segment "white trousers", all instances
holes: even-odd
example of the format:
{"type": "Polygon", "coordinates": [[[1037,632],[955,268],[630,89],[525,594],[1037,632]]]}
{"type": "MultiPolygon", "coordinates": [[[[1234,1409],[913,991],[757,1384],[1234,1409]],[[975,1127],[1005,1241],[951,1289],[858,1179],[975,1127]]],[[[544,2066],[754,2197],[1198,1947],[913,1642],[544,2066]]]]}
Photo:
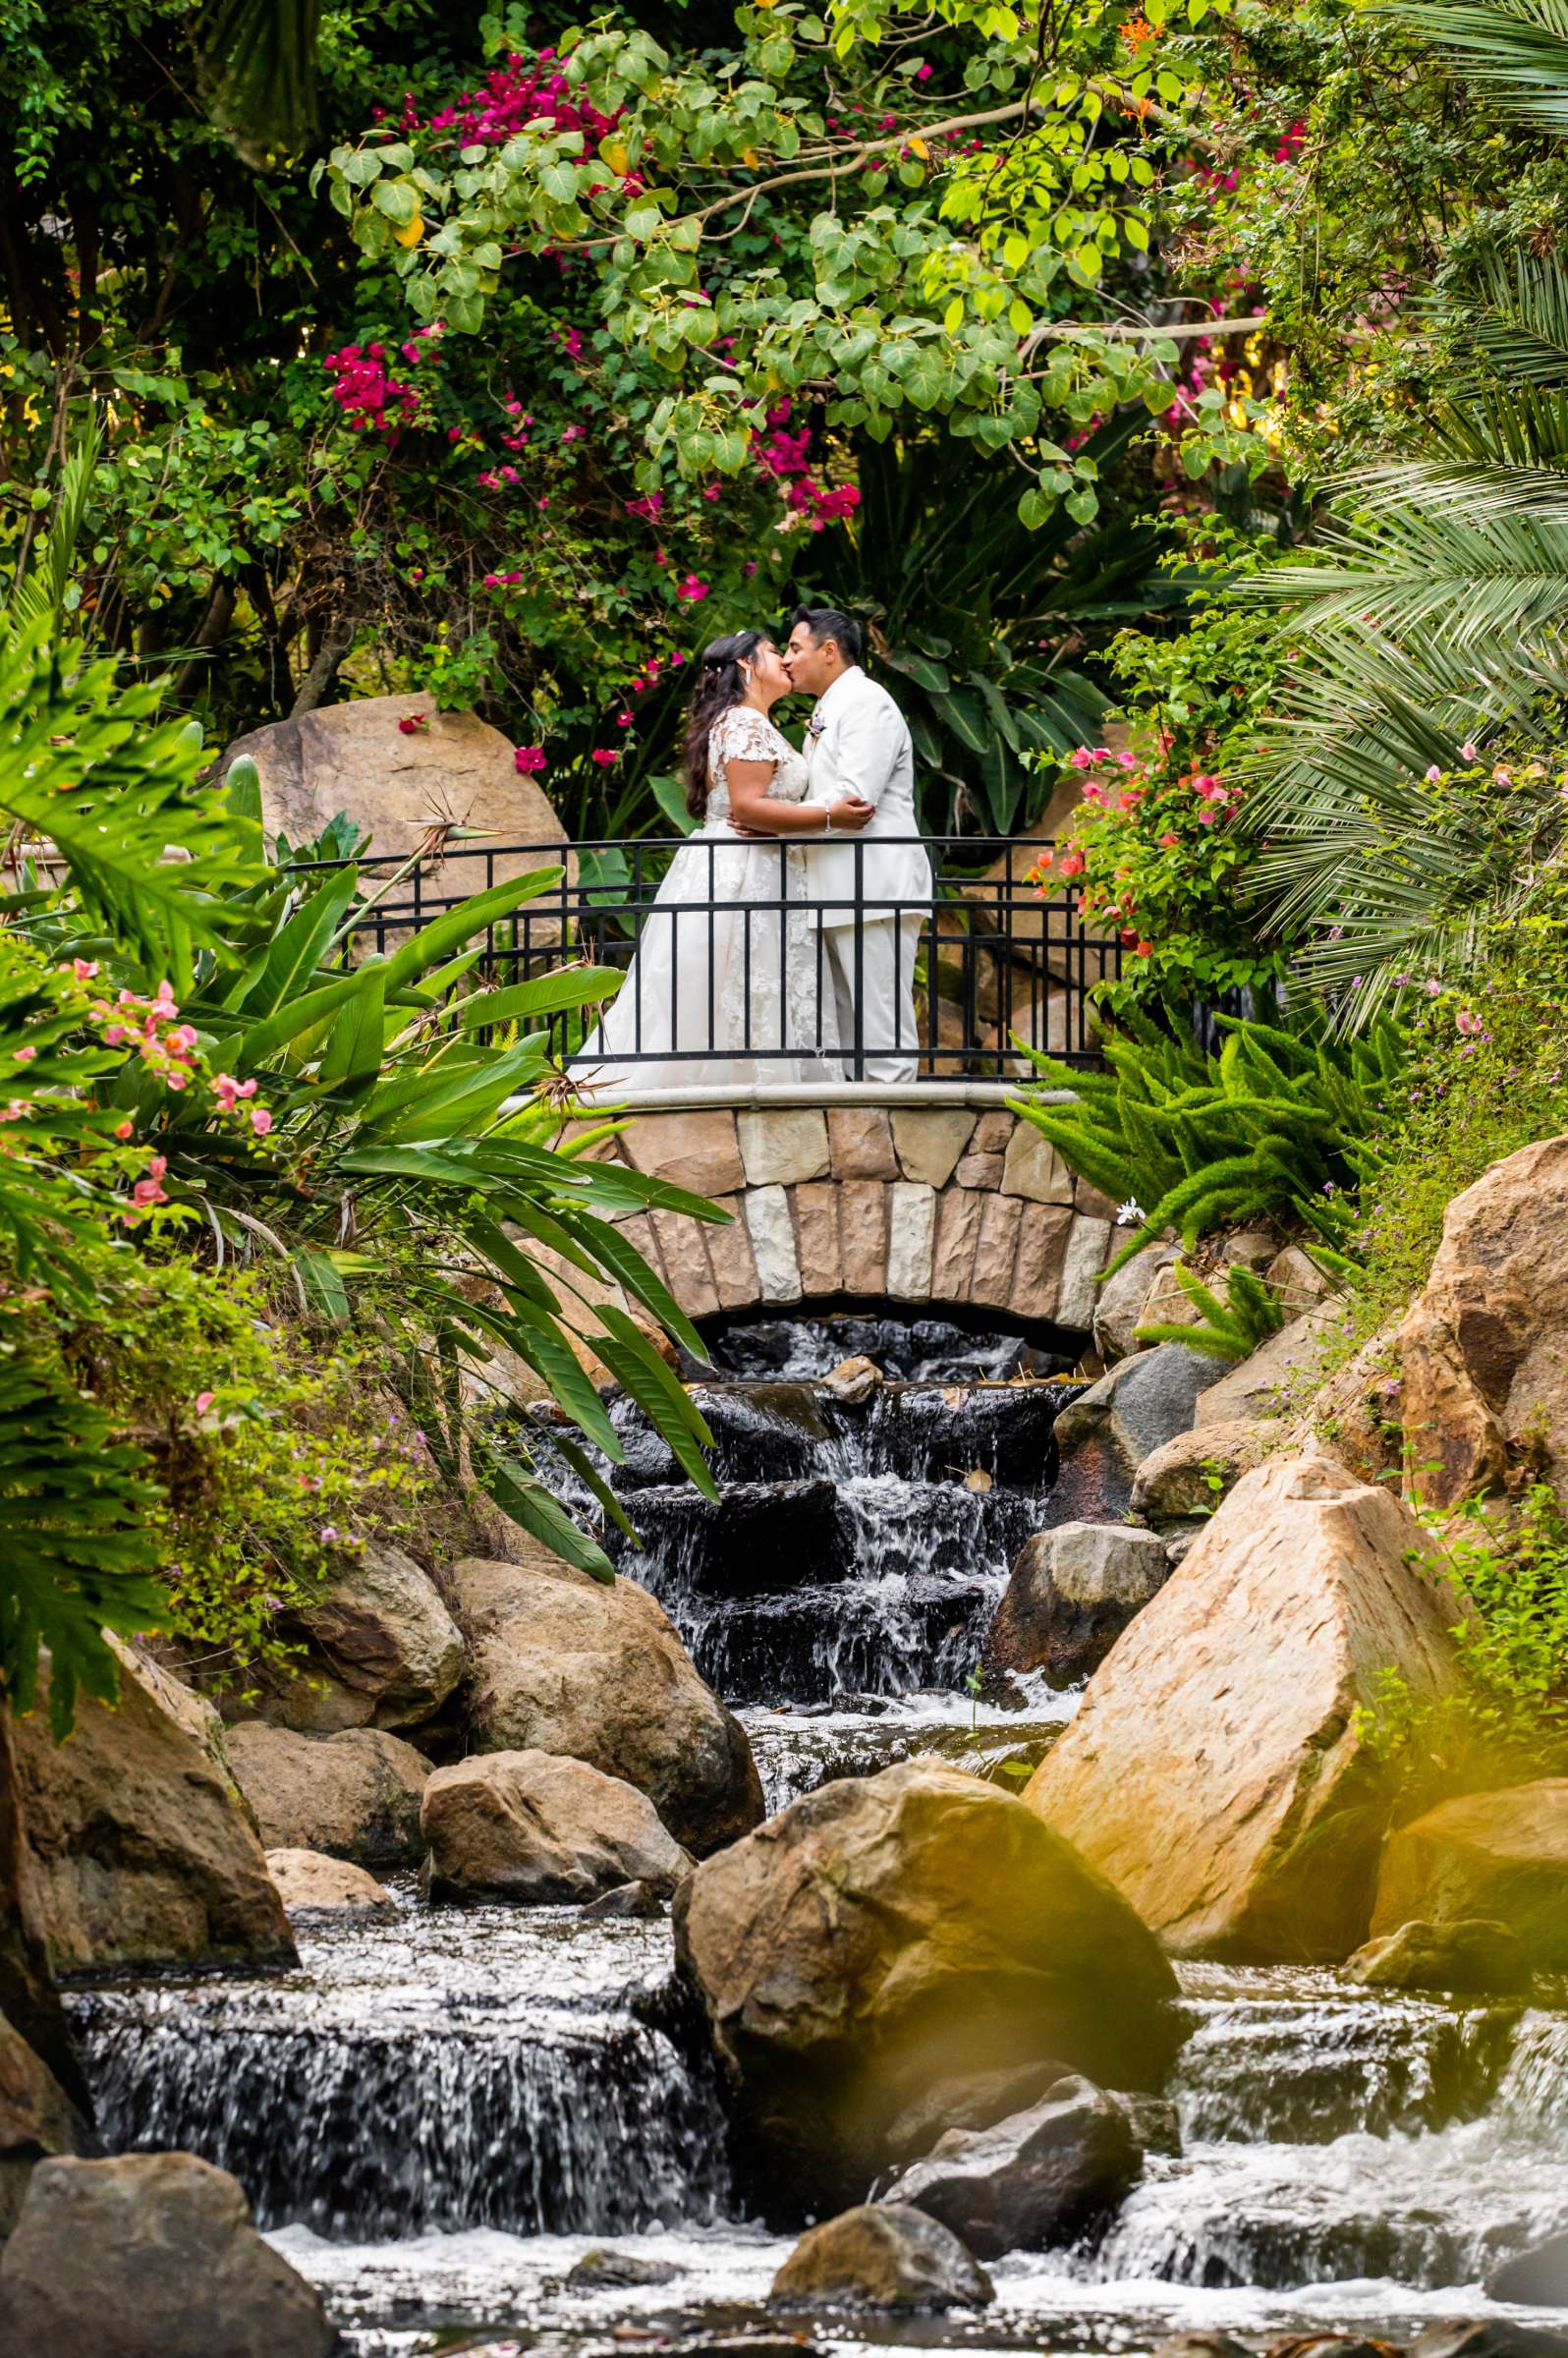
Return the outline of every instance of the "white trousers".
{"type": "Polygon", "coordinates": [[[864,1049],[863,1079],[896,1085],[916,1080],[919,1042],[915,1001],[915,967],[924,917],[920,911],[821,930],[837,1008],[839,1044],[846,1080],[857,1078],[853,1047],[858,1040],[864,1049]],[[860,1006],[857,1014],[857,936],[860,944],[860,1006]]]}

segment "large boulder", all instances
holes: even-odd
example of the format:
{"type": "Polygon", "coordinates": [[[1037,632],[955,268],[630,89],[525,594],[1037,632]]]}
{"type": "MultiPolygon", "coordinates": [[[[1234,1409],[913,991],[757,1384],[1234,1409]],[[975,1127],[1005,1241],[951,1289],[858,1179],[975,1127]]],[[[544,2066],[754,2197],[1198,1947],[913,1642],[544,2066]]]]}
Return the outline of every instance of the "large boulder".
{"type": "Polygon", "coordinates": [[[1568,1970],[1568,1778],[1552,1778],[1502,1790],[1471,1794],[1439,1805],[1392,1834],[1382,1855],[1372,1930],[1375,1937],[1391,1933],[1413,1917],[1440,1927],[1480,1917],[1503,1924],[1517,1937],[1534,1966],[1552,1971],[1568,1970]]]}
{"type": "Polygon", "coordinates": [[[1341,1303],[1328,1302],[1284,1326],[1246,1359],[1215,1380],[1212,1375],[1197,1405],[1196,1422],[1199,1429],[1281,1417],[1302,1404],[1316,1386],[1336,1333],[1342,1331],[1349,1316],[1341,1303]]]}
{"type": "Polygon", "coordinates": [[[351,1862],[307,1849],[282,1849],[267,1853],[267,1867],[291,1916],[327,1912],[377,1910],[390,1911],[393,1904],[387,1891],[366,1871],[351,1862]]]}
{"type": "Polygon", "coordinates": [[[1369,1987],[1446,1991],[1454,1993],[1502,1995],[1528,1993],[1535,1974],[1524,1943],[1509,1928],[1492,1920],[1462,1918],[1439,1927],[1421,1920],[1411,1920],[1366,1943],[1347,1960],[1346,1974],[1369,1987]]]}
{"type": "Polygon", "coordinates": [[[294,1729],[326,1733],[364,1725],[392,1729],[414,1726],[431,1717],[456,1688],[464,1667],[465,1652],[460,1631],[428,1575],[407,1554],[391,1544],[371,1543],[320,1589],[300,1620],[307,1653],[276,1679],[260,1708],[262,1716],[294,1729]]]}
{"type": "Polygon", "coordinates": [[[1511,2304],[1568,2309],[1568,2231],[1556,2234],[1501,2263],[1486,2279],[1485,2290],[1491,2299],[1511,2304]]]}
{"type": "Polygon", "coordinates": [[[1077,2074],[1065,2074],[1031,2108],[979,2131],[954,2129],[943,2136],[928,2155],[898,2174],[886,2192],[889,2200],[923,2209],[941,2220],[982,2259],[998,2258],[1015,2249],[1041,2251],[1069,2240],[1115,2210],[1140,2173],[1142,2156],[1123,2107],[1077,2074]]]}
{"type": "Polygon", "coordinates": [[[1159,1529],[1210,1516],[1243,1475],[1263,1462],[1286,1430],[1282,1420],[1234,1421],[1198,1427],[1174,1437],[1143,1461],[1131,1489],[1131,1512],[1159,1529]]]}
{"type": "Polygon", "coordinates": [[[450,890],[471,891],[559,860],[567,835],[543,789],[516,769],[513,748],[497,730],[471,712],[437,710],[427,696],[387,696],[324,705],[298,717],[265,726],[235,741],[224,756],[224,770],[242,755],[254,760],[259,772],[264,828],[298,845],[314,838],[342,812],[369,834],[377,855],[403,857],[418,849],[434,828],[453,824],[480,832],[488,845],[547,847],[529,856],[511,852],[493,855],[493,872],[479,863],[471,877],[452,868],[450,890]],[[422,724],[406,734],[398,724],[422,714],[422,724]]]}
{"type": "Polygon", "coordinates": [[[122,1656],[118,1702],[113,1708],[81,1697],[71,1737],[58,1744],[47,1723],[45,1668],[36,1712],[14,1723],[16,1765],[31,1885],[50,1965],[56,1976],[163,1966],[266,1968],[297,1961],[286,1918],[246,1808],[196,1736],[169,1709],[150,1673],[130,1655],[122,1656]]]}
{"type": "Polygon", "coordinates": [[[890,2203],[857,2206],[808,2230],[776,2274],[769,2298],[783,2307],[861,2307],[899,2311],[936,2311],[959,2307],[981,2308],[995,2297],[990,2278],[955,2234],[927,2212],[890,2203]]]}
{"type": "Polygon", "coordinates": [[[64,2358],[327,2358],[336,2341],[319,2294],[254,2230],[243,2190],[232,2176],[185,2153],[158,2153],[98,2161],[50,2159],[34,2170],[19,2222],[0,2256],[0,2349],[64,2358]]]}
{"type": "Polygon", "coordinates": [[[77,2152],[84,2128],[76,2109],[46,2065],[13,2026],[0,2016],[0,2244],[8,2236],[20,2213],[33,2169],[42,2159],[77,2152]]]}
{"type": "Polygon", "coordinates": [[[637,1882],[668,1895],[691,1864],[688,1855],[669,1835],[650,1802],[635,1786],[561,1755],[528,1750],[476,1756],[434,1772],[426,1787],[420,1821],[428,1848],[427,1886],[433,1900],[502,1898],[537,1903],[581,1903],[637,1882]]]}
{"type": "Polygon", "coordinates": [[[1568,1311],[1568,1138],[1562,1135],[1513,1152],[1449,1203],[1432,1268],[1400,1332],[1401,1411],[1426,1499],[1441,1506],[1500,1486],[1513,1465],[1539,1453],[1560,1495],[1568,1496],[1568,1366],[1561,1346],[1568,1311]]]}
{"type": "Polygon", "coordinates": [[[1131,1619],[1161,1587],[1171,1571],[1164,1541],[1152,1533],[1126,1526],[1073,1522],[1029,1538],[1018,1555],[986,1639],[983,1669],[988,1690],[1004,1687],[1010,1674],[1042,1671],[1052,1687],[1074,1686],[1096,1669],[1131,1619]]]}
{"type": "Polygon", "coordinates": [[[1182,1344],[1168,1343],[1133,1353],[1075,1397],[1056,1417],[1054,1429],[1061,1468],[1052,1494],[1053,1520],[1111,1520],[1126,1510],[1139,1467],[1155,1450],[1194,1425],[1200,1395],[1214,1379],[1215,1361],[1182,1344]]]}
{"type": "Polygon", "coordinates": [[[1180,1315],[1169,1296],[1174,1292],[1195,1319],[1200,1314],[1168,1272],[1181,1254],[1177,1241],[1169,1240],[1147,1247],[1112,1274],[1102,1279],[1097,1287],[1092,1327],[1092,1344],[1107,1369],[1137,1351],[1136,1329],[1153,1319],[1150,1304],[1158,1297],[1160,1319],[1174,1321],[1180,1315]]]}
{"type": "Polygon", "coordinates": [[[636,1786],[648,1797],[676,1840],[700,1857],[757,1825],[764,1813],[760,1783],[745,1731],[700,1679],[670,1620],[647,1592],[624,1576],[603,1584],[532,1543],[523,1561],[463,1560],[454,1575],[460,1614],[471,1644],[470,1714],[476,1743],[481,1750],[549,1752],[565,1755],[636,1786]]]}
{"type": "Polygon", "coordinates": [[[370,1867],[416,1865],[423,1853],[419,1812],[431,1764],[409,1744],[385,1731],[363,1729],[316,1737],[256,1720],[239,1723],[229,1732],[229,1758],[268,1851],[311,1849],[370,1867]]]}
{"type": "Polygon", "coordinates": [[[1341,1959],[1365,1937],[1390,1796],[1364,1725],[1385,1670],[1398,1670],[1417,1702],[1448,1692],[1455,1680],[1450,1602],[1419,1573],[1425,1535],[1407,1508],[1384,1489],[1359,1483],[1328,1457],[1278,1460],[1243,1478],[1162,1589],[1128,1628],[1090,1686],[1075,1720],[1033,1777],[1024,1800],[1114,1884],[1176,1952],[1254,1960],[1341,1959]]]}
{"type": "Polygon", "coordinates": [[[867,1778],[832,1782],[794,1803],[752,1835],[702,1864],[675,1895],[676,1954],[700,1994],[739,2109],[761,2199],[774,2209],[850,2202],[908,2148],[892,2132],[936,2076],[963,2082],[1052,2057],[1115,2084],[1148,2082],[1170,2054],[1174,1978],[1156,1943],[1130,1908],[1028,1809],[996,1788],[932,1761],[913,1760],[867,1778]]]}

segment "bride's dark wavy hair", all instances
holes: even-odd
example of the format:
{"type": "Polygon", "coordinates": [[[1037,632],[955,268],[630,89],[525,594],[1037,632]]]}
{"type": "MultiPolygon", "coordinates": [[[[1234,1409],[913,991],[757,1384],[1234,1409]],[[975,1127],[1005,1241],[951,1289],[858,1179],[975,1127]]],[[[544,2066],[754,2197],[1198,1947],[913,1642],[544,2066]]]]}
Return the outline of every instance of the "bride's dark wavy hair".
{"type": "Polygon", "coordinates": [[[687,808],[693,818],[701,819],[705,814],[708,797],[708,746],[713,727],[724,713],[745,700],[746,686],[740,666],[755,654],[766,636],[763,632],[753,630],[731,634],[711,642],[702,652],[692,697],[681,759],[687,791],[687,808]]]}

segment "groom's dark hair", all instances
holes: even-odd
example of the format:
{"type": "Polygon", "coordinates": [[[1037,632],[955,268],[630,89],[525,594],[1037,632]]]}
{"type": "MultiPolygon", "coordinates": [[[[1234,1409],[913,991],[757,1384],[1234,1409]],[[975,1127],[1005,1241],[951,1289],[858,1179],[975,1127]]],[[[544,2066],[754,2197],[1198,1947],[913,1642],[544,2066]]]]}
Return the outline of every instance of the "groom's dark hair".
{"type": "Polygon", "coordinates": [[[805,624],[816,646],[820,646],[830,639],[836,642],[846,664],[855,665],[861,660],[864,637],[861,624],[841,609],[803,604],[797,607],[792,620],[792,627],[805,624]]]}

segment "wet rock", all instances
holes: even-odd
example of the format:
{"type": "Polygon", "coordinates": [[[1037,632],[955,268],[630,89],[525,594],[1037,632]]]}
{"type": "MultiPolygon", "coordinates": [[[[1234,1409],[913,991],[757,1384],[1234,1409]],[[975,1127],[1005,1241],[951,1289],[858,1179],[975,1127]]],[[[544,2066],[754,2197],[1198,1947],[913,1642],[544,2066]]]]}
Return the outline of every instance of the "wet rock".
{"type": "Polygon", "coordinates": [[[564,1755],[631,1784],[646,1795],[678,1842],[700,1856],[738,1837],[764,1815],[760,1782],[742,1726],[701,1680],[664,1611],[644,1590],[623,1576],[607,1586],[569,1566],[535,1542],[523,1562],[462,1561],[454,1573],[459,1608],[471,1641],[470,1708],[476,1741],[484,1751],[542,1751],[564,1755]]]}
{"type": "Polygon", "coordinates": [[[352,1863],[310,1849],[277,1849],[267,1853],[267,1867],[290,1915],[319,1911],[390,1911],[394,1905],[389,1894],[365,1870],[352,1863]]]}
{"type": "Polygon", "coordinates": [[[1169,2335],[1154,2345],[1150,2358],[1255,2358],[1255,2354],[1246,2346],[1220,2330],[1189,2330],[1169,2335]]]}
{"type": "Polygon", "coordinates": [[[1237,1422],[1254,1422],[1283,1416],[1300,1406],[1316,1385],[1330,1343],[1348,1316],[1341,1304],[1329,1302],[1285,1326],[1231,1372],[1206,1386],[1197,1406],[1196,1424],[1200,1429],[1237,1422]]]}
{"type": "Polygon", "coordinates": [[[1411,2344],[1406,2358],[1568,2358],[1568,2333],[1536,2328],[1508,2319],[1490,2318],[1471,2321],[1443,2322],[1428,2328],[1411,2344]]]}
{"type": "Polygon", "coordinates": [[[364,1729],[321,1737],[286,1730],[258,1720],[240,1723],[229,1731],[229,1752],[234,1770],[268,1850],[309,1849],[375,1868],[417,1864],[422,1855],[419,1808],[431,1766],[421,1753],[388,1732],[364,1729]]]}
{"type": "Polygon", "coordinates": [[[434,1772],[425,1788],[420,1823],[429,1853],[426,1874],[429,1896],[436,1901],[498,1897],[539,1904],[586,1901],[637,1881],[667,1897],[690,1864],[688,1856],[666,1831],[651,1804],[637,1788],[574,1759],[533,1749],[480,1755],[434,1772]]]}
{"type": "Polygon", "coordinates": [[[1049,2089],[1068,2075],[1066,2067],[1053,2059],[1043,2059],[1009,2068],[968,2076],[936,2078],[889,2122],[885,2138],[887,2150],[901,2164],[924,2158],[950,2131],[980,2130],[1031,2107],[1049,2089]]]}
{"type": "Polygon", "coordinates": [[[1175,1436],[1142,1462],[1132,1488],[1131,1511],[1159,1530],[1195,1517],[1210,1515],[1243,1476],[1266,1459],[1272,1442],[1282,1438],[1286,1428],[1281,1421],[1238,1421],[1203,1426],[1175,1436]]]}
{"type": "Polygon", "coordinates": [[[168,2153],[93,2161],[52,2159],[35,2168],[19,2222],[0,2256],[0,2347],[19,2352],[91,2354],[91,2358],[327,2358],[336,2341],[318,2292],[257,2234],[236,2179],[188,2154],[168,2153]]]}
{"type": "Polygon", "coordinates": [[[987,1687],[994,1692],[1010,1674],[1042,1671],[1053,1688],[1076,1685],[1097,1668],[1132,1618],[1161,1587],[1171,1571],[1163,1539],[1128,1526],[1074,1522],[1029,1539],[1016,1560],[986,1642],[983,1664],[987,1687]]]}
{"type": "Polygon", "coordinates": [[[459,1630],[429,1576],[410,1557],[394,1545],[371,1544],[325,1585],[299,1622],[308,1650],[296,1671],[283,1675],[262,1704],[259,1715],[291,1728],[322,1733],[368,1725],[395,1730],[429,1719],[456,1688],[464,1666],[464,1648],[459,1630]]]}
{"type": "Polygon", "coordinates": [[[1481,1919],[1463,1919],[1439,1926],[1412,1920],[1360,1947],[1347,1961],[1346,1971],[1353,1979],[1372,1987],[1499,1994],[1527,1993],[1533,1984],[1533,1965],[1521,1939],[1505,1925],[1481,1919]]]}
{"type": "Polygon", "coordinates": [[[1568,1374],[1561,1345],[1568,1315],[1568,1135],[1528,1146],[1497,1163],[1447,1206],[1441,1241],[1427,1283],[1398,1333],[1403,1425],[1416,1445],[1423,1495],[1430,1503],[1450,1506],[1469,1494],[1498,1488],[1522,1452],[1530,1429],[1532,1459],[1540,1455],[1559,1495],[1568,1495],[1568,1374]]]}
{"type": "Polygon", "coordinates": [[[1111,2099],[1125,2114],[1134,2140],[1142,2153],[1179,2158],[1183,2150],[1178,2109],[1175,2104],[1160,2098],[1129,2092],[1115,2092],[1111,2099]]]}
{"type": "Polygon", "coordinates": [[[1484,2288],[1489,2298],[1509,2304],[1568,2309],[1568,2231],[1553,2236],[1500,2264],[1487,2277],[1484,2288]]]}
{"type": "Polygon", "coordinates": [[[1377,1937],[1416,1918],[1443,1929],[1465,1919],[1485,1918],[1511,1929],[1532,1964],[1549,1970],[1568,1970],[1568,1778],[1548,1778],[1503,1790],[1472,1794],[1439,1805],[1389,1837],[1379,1872],[1372,1932],[1377,1937]]]}
{"type": "Polygon", "coordinates": [[[1309,2332],[1283,2336],[1268,2346],[1265,2358],[1402,2358],[1398,2346],[1389,2341],[1350,2332],[1309,2332]]]}
{"type": "Polygon", "coordinates": [[[684,2272],[675,2264],[642,2257],[604,2247],[593,2247],[580,2258],[567,2274],[563,2283],[568,2290],[593,2291],[662,2285],[677,2279],[684,2272]]]}
{"type": "Polygon", "coordinates": [[[652,1920],[662,1918],[666,1912],[664,1897],[655,1885],[646,1881],[630,1881],[613,1887],[586,1905],[583,1911],[585,1917],[598,1919],[652,1920]]]}
{"type": "Polygon", "coordinates": [[[34,2166],[42,2160],[79,2151],[84,2127],[69,2098],[44,2063],[14,2027],[0,2017],[0,2244],[9,2234],[21,2211],[34,2166]]]}
{"type": "Polygon", "coordinates": [[[1024,1805],[992,1786],[930,1761],[914,1760],[863,1780],[829,1784],[792,1804],[754,1834],[704,1863],[676,1894],[677,1959],[698,1990],[746,2130],[761,2201],[809,2208],[853,2198],[895,2159],[888,2132],[939,2073],[954,2080],[1012,2070],[1051,2057],[1121,2084],[1144,2084],[1170,2053],[1172,1972],[1152,1937],[1128,1906],[1024,1805]]]}
{"type": "Polygon", "coordinates": [[[634,1516],[644,1544],[674,1549],[694,1588],[707,1596],[755,1596],[795,1587],[804,1575],[815,1583],[834,1583],[849,1577],[855,1569],[855,1533],[849,1518],[841,1510],[836,1484],[828,1478],[734,1484],[725,1487],[716,1500],[704,1499],[688,1482],[637,1494],[634,1516]]]}
{"type": "MultiPolygon", "coordinates": [[[[1244,1477],[1164,1587],[1134,1620],[1089,1686],[1081,1710],[1033,1779],[1025,1800],[1114,1884],[1176,1953],[1269,1961],[1341,1958],[1366,1938],[1377,1854],[1391,1795],[1363,1731],[1384,1666],[1397,1668],[1418,1701],[1450,1692],[1457,1675],[1445,1602],[1420,1572],[1426,1537],[1410,1512],[1384,1489],[1359,1483],[1326,1456],[1278,1460],[1244,1477]]],[[[1399,1920],[1431,1909],[1401,1906],[1399,1920]]]]}
{"type": "Polygon", "coordinates": [[[1092,1327],[1094,1348],[1107,1368],[1136,1352],[1135,1331],[1146,1319],[1146,1306],[1179,1255],[1180,1247],[1173,1241],[1148,1246],[1098,1286],[1092,1327]]]}
{"type": "Polygon", "coordinates": [[[1115,2209],[1140,2172],[1141,2155],[1124,2109],[1094,2085],[1075,2074],[1060,2079],[1036,2105],[980,2131],[948,2131],[925,2158],[900,2172],[888,2187],[887,2200],[915,2206],[943,2220],[980,2259],[996,2259],[1013,2250],[1043,2250],[1075,2236],[1115,2209]]]}
{"type": "Polygon", "coordinates": [[[860,1356],[846,1359],[833,1368],[822,1380],[826,1389],[837,1399],[848,1404],[855,1404],[865,1400],[885,1380],[882,1371],[868,1357],[860,1356]]]}
{"type": "Polygon", "coordinates": [[[783,2306],[868,2307],[904,2312],[985,2307],[995,2297],[991,2280],[955,2234],[924,2211],[890,2204],[857,2206],[806,2232],[774,2278],[769,2298],[783,2306]]]}
{"type": "Polygon", "coordinates": [[[284,1911],[244,1806],[201,1745],[168,1707],[150,1673],[129,1655],[122,1656],[119,1700],[114,1708],[81,1697],[73,1735],[62,1745],[49,1732],[44,1667],[36,1712],[14,1722],[14,1747],[32,1894],[51,1968],[58,1975],[168,1966],[265,1968],[297,1961],[284,1911]]]}
{"type": "Polygon", "coordinates": [[[1124,1358],[1103,1377],[1077,1395],[1056,1417],[1055,1437],[1061,1461],[1060,1483],[1072,1481],[1071,1512],[1054,1519],[1112,1520],[1126,1509],[1140,1465],[1155,1450],[1193,1427],[1200,1393],[1213,1381],[1214,1361],[1183,1345],[1168,1342],[1124,1358]],[[1087,1502],[1092,1496],[1105,1502],[1092,1510],[1087,1502]]]}

